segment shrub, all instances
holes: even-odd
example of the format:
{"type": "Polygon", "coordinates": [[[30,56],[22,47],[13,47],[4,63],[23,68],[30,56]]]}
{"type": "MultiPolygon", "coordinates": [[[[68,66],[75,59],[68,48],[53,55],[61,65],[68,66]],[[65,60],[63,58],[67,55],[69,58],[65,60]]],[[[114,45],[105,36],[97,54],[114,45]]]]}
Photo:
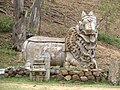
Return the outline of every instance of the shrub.
{"type": "Polygon", "coordinates": [[[11,17],[7,16],[0,16],[0,32],[11,32],[12,30],[13,21],[11,17]]]}

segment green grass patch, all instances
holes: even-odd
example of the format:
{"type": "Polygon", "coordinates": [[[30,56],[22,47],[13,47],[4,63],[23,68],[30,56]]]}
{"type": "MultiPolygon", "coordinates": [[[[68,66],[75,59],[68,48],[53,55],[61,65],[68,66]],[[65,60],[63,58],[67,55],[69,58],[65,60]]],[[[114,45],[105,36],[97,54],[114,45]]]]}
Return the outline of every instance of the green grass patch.
{"type": "Polygon", "coordinates": [[[109,44],[117,46],[119,49],[120,47],[120,38],[118,38],[112,35],[104,34],[99,34],[98,36],[98,40],[109,44]]]}
{"type": "Polygon", "coordinates": [[[21,60],[19,60],[17,53],[17,52],[11,49],[12,50],[8,49],[10,50],[0,49],[0,68],[6,68],[11,66],[15,67],[23,65],[25,63],[21,60]]]}
{"type": "Polygon", "coordinates": [[[13,23],[13,19],[11,17],[7,16],[3,16],[5,15],[1,16],[0,17],[0,32],[11,32],[12,30],[13,23]]]}
{"type": "Polygon", "coordinates": [[[11,44],[12,40],[11,42],[11,37],[10,33],[0,33],[0,68],[6,68],[10,66],[19,66],[23,65],[23,61],[20,61],[18,57],[18,55],[16,51],[12,49],[12,42],[11,44]]]}

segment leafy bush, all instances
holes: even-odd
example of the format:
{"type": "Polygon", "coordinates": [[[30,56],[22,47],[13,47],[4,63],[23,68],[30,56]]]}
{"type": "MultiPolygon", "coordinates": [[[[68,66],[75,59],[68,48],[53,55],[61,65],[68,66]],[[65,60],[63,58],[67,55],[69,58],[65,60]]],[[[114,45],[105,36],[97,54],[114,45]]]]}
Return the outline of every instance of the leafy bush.
{"type": "Polygon", "coordinates": [[[7,16],[0,16],[0,32],[11,32],[12,30],[13,21],[11,17],[7,16]]]}

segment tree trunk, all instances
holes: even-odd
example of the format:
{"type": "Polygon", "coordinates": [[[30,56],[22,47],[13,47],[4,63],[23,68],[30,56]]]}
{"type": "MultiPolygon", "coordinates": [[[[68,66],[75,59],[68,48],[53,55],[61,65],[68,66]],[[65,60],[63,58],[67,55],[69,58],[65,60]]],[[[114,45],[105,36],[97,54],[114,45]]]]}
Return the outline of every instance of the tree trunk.
{"type": "Polygon", "coordinates": [[[24,0],[14,0],[13,4],[14,2],[14,14],[13,12],[14,16],[14,20],[15,22],[19,20],[20,19],[22,14],[23,14],[24,8],[24,0]]]}
{"type": "Polygon", "coordinates": [[[40,13],[41,9],[40,4],[40,0],[35,0],[32,7],[29,20],[29,28],[31,32],[37,35],[40,35],[40,22],[41,14],[40,13]]]}
{"type": "Polygon", "coordinates": [[[25,17],[27,16],[25,11],[24,10],[24,0],[14,0],[14,19],[13,34],[13,40],[12,38],[13,42],[13,49],[20,51],[21,51],[24,40],[25,41],[27,36],[26,35],[26,31],[28,30],[32,33],[37,34],[35,35],[40,35],[40,19],[41,21],[40,17],[41,19],[40,11],[41,9],[40,4],[40,0],[35,0],[32,7],[31,12],[29,17],[25,17]]]}
{"type": "Polygon", "coordinates": [[[12,38],[13,42],[13,49],[21,51],[22,45],[23,43],[26,39],[26,32],[27,20],[25,16],[26,12],[25,14],[24,7],[24,0],[14,0],[14,19],[13,34],[13,40],[12,38]]]}

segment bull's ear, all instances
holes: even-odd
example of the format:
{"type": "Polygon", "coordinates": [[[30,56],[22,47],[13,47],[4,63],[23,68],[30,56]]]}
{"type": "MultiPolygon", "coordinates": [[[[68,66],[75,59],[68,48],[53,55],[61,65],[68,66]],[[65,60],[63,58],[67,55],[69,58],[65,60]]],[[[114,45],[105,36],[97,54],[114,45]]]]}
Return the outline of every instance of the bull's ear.
{"type": "Polygon", "coordinates": [[[82,11],[82,17],[83,17],[87,15],[85,11],[82,11]]]}
{"type": "Polygon", "coordinates": [[[91,12],[87,15],[94,16],[95,16],[93,12],[94,11],[89,11],[91,12]]]}

